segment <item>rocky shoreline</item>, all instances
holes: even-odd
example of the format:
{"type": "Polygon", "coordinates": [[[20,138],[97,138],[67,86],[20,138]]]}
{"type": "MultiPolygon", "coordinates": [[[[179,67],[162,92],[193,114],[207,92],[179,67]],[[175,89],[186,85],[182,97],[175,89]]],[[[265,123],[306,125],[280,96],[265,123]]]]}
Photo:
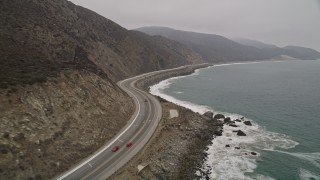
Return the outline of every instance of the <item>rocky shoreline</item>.
{"type": "MultiPolygon", "coordinates": [[[[141,152],[137,155],[126,165],[113,175],[110,179],[190,179],[209,178],[209,171],[202,168],[207,155],[206,151],[214,138],[222,135],[224,125],[235,125],[234,121],[245,121],[242,119],[238,119],[233,121],[229,118],[221,114],[215,114],[212,112],[206,112],[205,114],[201,115],[183,107],[176,105],[158,97],[163,109],[163,116],[159,125],[155,133],[151,139],[141,152]],[[179,113],[179,117],[170,118],[170,110],[175,110],[179,113]],[[144,168],[138,172],[138,166],[144,168]]],[[[195,69],[207,67],[209,65],[203,65],[195,67],[190,67],[176,71],[172,71],[155,75],[137,82],[137,87],[138,87],[147,91],[150,86],[172,77],[187,75],[193,73],[195,69]]],[[[241,132],[237,132],[242,136],[241,132]]]]}

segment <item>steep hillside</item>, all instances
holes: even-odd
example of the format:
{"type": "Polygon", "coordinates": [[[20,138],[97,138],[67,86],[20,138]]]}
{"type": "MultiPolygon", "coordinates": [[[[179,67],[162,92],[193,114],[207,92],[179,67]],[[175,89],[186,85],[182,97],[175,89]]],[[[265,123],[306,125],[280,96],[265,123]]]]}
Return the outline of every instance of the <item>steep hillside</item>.
{"type": "MultiPolygon", "coordinates": [[[[29,77],[25,77],[24,74],[32,74],[32,79],[36,82],[43,82],[45,77],[53,75],[56,72],[65,69],[87,69],[95,73],[101,71],[107,74],[109,78],[115,81],[144,72],[185,64],[194,59],[186,59],[186,56],[178,53],[173,49],[168,48],[166,44],[159,44],[159,42],[148,36],[143,35],[136,32],[128,31],[111,21],[91,11],[73,4],[65,0],[44,0],[46,1],[34,0],[25,1],[19,0],[4,0],[0,2],[1,8],[0,30],[1,34],[0,49],[0,55],[2,59],[10,59],[10,61],[0,60],[1,69],[8,69],[8,72],[1,72],[0,81],[1,85],[19,83],[31,83],[29,77]],[[16,66],[25,67],[23,70],[16,68],[16,66]],[[145,45],[145,41],[150,42],[145,45]]],[[[190,55],[200,57],[189,50],[190,55]]],[[[180,48],[188,50],[180,44],[180,48]]]]}
{"type": "Polygon", "coordinates": [[[200,56],[183,45],[168,39],[160,37],[152,37],[140,32],[126,30],[113,22],[87,9],[77,6],[66,0],[1,0],[0,5],[0,135],[0,179],[48,179],[66,170],[93,152],[112,137],[126,124],[134,110],[134,106],[131,98],[117,87],[115,82],[121,79],[145,72],[203,61],[200,56]]]}
{"type": "Polygon", "coordinates": [[[202,55],[205,60],[209,62],[243,61],[255,60],[270,59],[283,55],[290,56],[299,59],[319,59],[320,57],[313,52],[309,51],[296,51],[296,49],[287,49],[279,48],[275,46],[269,45],[255,41],[250,40],[250,42],[238,41],[239,43],[232,41],[222,36],[215,35],[183,31],[173,29],[164,27],[143,27],[141,28],[135,29],[150,35],[160,35],[170,39],[172,39],[184,44],[201,55],[202,55]]]}
{"type": "Polygon", "coordinates": [[[100,147],[125,125],[133,112],[134,106],[129,97],[121,91],[112,83],[90,72],[82,71],[66,71],[53,78],[49,78],[47,82],[35,85],[23,87],[19,86],[15,87],[15,92],[9,93],[2,89],[0,89],[0,158],[0,179],[47,179],[56,175],[64,171],[80,160],[86,157],[100,147]]]}

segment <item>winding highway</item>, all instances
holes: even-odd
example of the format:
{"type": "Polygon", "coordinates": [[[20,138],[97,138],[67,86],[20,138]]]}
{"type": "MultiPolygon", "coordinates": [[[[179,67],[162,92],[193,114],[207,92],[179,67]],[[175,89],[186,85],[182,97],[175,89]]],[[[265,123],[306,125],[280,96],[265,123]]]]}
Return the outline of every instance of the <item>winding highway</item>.
{"type": "Polygon", "coordinates": [[[133,99],[136,106],[136,109],[128,123],[117,135],[92,155],[78,164],[70,170],[59,176],[54,178],[58,180],[90,179],[105,179],[109,177],[120,168],[124,165],[134,156],[139,152],[152,136],[162,116],[162,110],[160,102],[153,96],[135,87],[135,83],[139,80],[162,72],[177,70],[184,68],[185,66],[182,67],[148,73],[123,80],[117,83],[119,87],[129,94],[133,99]],[[119,146],[119,148],[116,152],[112,152],[112,150],[115,146],[119,146]],[[131,147],[126,147],[127,142],[131,142],[133,143],[131,147]]]}

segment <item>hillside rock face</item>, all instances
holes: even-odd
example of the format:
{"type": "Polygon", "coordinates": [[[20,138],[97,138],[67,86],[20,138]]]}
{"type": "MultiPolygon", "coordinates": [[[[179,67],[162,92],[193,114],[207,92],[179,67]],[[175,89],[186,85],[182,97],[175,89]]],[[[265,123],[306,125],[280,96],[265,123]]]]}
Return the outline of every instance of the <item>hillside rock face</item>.
{"type": "Polygon", "coordinates": [[[0,154],[0,179],[22,179],[35,178],[46,179],[64,171],[83,158],[92,153],[108,140],[112,138],[127,122],[133,112],[134,108],[132,101],[114,84],[99,77],[92,73],[84,71],[69,71],[60,74],[57,78],[52,78],[43,84],[23,87],[19,87],[15,93],[8,93],[4,90],[0,90],[0,117],[1,121],[0,128],[1,135],[0,144],[8,152],[0,154]]]}
{"type": "Polygon", "coordinates": [[[77,6],[66,0],[1,0],[0,5],[0,135],[0,179],[48,179],[66,170],[95,151],[114,136],[127,122],[134,110],[133,100],[114,83],[124,78],[150,71],[183,65],[204,62],[199,55],[181,44],[162,37],[152,37],[139,32],[126,30],[113,22],[87,9],[77,6]]]}
{"type": "Polygon", "coordinates": [[[64,69],[86,69],[96,73],[101,71],[107,74],[110,79],[116,81],[127,77],[145,72],[188,64],[202,62],[201,57],[196,53],[180,44],[164,38],[158,37],[151,37],[139,32],[133,31],[128,31],[115,23],[87,9],[75,5],[65,0],[2,0],[0,4],[1,9],[0,14],[0,31],[1,35],[0,48],[0,55],[1,59],[0,64],[1,69],[11,69],[0,73],[0,83],[3,87],[8,85],[24,83],[25,84],[32,84],[33,82],[44,81],[46,77],[51,76],[64,69]]]}

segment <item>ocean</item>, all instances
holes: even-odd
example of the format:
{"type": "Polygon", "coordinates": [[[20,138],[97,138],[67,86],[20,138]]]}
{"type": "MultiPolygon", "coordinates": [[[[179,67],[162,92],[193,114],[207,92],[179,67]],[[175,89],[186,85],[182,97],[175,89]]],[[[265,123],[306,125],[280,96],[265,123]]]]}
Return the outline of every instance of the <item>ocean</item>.
{"type": "Polygon", "coordinates": [[[252,122],[253,126],[248,126],[240,122],[235,122],[239,127],[232,127],[225,125],[223,135],[213,139],[212,144],[207,151],[209,155],[203,165],[203,170],[211,169],[210,179],[233,179],[238,180],[245,179],[314,180],[320,180],[320,61],[309,61],[291,60],[289,61],[277,61],[227,64],[223,64],[198,70],[194,74],[181,77],[175,77],[161,82],[151,87],[150,92],[179,105],[186,107],[196,112],[203,113],[211,109],[214,113],[222,113],[234,120],[243,117],[252,122]],[[248,136],[238,136],[232,131],[241,129],[248,136]]]}

